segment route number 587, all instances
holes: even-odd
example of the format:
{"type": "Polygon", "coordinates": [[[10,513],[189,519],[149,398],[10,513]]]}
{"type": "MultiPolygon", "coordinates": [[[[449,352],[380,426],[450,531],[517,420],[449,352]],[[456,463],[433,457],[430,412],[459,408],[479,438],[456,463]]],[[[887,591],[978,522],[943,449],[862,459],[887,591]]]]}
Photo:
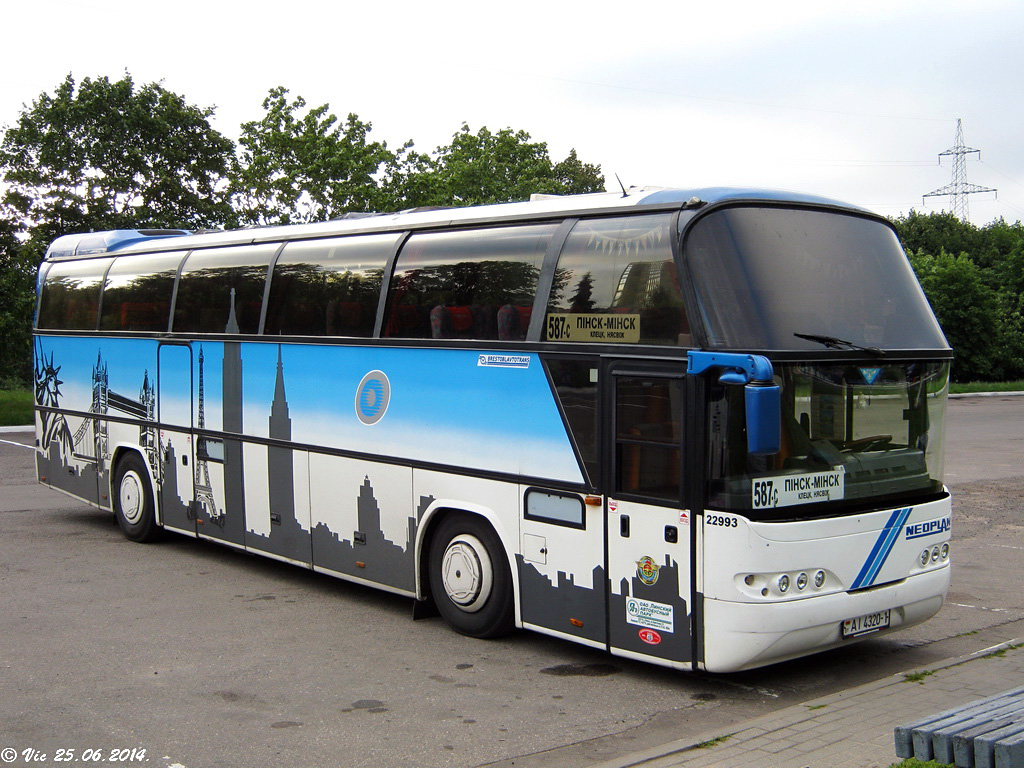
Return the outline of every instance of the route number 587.
{"type": "Polygon", "coordinates": [[[773,480],[755,480],[752,484],[752,501],[754,509],[773,507],[777,506],[778,502],[778,490],[775,488],[773,480]]]}

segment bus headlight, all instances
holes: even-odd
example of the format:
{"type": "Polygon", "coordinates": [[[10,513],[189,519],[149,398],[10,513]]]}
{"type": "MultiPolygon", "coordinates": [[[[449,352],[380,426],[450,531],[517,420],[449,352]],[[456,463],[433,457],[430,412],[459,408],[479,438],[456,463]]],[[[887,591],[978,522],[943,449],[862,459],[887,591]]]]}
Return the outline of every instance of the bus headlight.
{"type": "Polygon", "coordinates": [[[785,573],[742,573],[735,576],[735,584],[739,591],[747,595],[770,599],[808,597],[818,594],[841,591],[843,587],[838,579],[825,569],[818,568],[785,573]]]}

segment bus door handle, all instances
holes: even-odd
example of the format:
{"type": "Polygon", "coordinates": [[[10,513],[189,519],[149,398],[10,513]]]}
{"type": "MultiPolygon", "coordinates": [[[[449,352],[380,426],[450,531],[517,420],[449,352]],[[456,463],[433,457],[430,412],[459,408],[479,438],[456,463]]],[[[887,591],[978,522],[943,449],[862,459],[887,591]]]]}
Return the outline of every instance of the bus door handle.
{"type": "Polygon", "coordinates": [[[620,516],[620,536],[627,539],[630,535],[630,519],[628,515],[624,514],[620,516]]]}
{"type": "Polygon", "coordinates": [[[668,543],[678,543],[678,530],[676,526],[672,525],[666,525],[665,528],[665,541],[668,543]]]}

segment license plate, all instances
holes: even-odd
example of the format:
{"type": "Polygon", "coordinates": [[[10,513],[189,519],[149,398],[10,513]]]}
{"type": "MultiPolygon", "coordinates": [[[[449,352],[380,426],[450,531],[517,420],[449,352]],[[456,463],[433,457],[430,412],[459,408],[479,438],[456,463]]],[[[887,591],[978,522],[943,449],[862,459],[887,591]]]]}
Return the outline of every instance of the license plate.
{"type": "Polygon", "coordinates": [[[844,621],[842,625],[842,636],[846,638],[858,636],[881,630],[890,626],[890,610],[885,610],[850,619],[844,621]]]}

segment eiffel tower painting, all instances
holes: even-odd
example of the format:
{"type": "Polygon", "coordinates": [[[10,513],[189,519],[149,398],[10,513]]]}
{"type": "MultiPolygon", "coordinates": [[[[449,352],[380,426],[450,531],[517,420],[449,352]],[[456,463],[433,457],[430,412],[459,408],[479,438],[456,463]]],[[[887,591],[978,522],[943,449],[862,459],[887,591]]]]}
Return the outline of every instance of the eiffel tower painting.
{"type": "MultiPolygon", "coordinates": [[[[200,433],[197,439],[197,445],[195,465],[194,492],[196,502],[204,508],[207,516],[213,523],[223,527],[223,511],[218,511],[215,500],[209,474],[207,443],[206,439],[202,432],[206,428],[204,394],[204,353],[201,345],[198,360],[199,369],[198,376],[198,421],[197,425],[200,433]]],[[[190,513],[190,519],[195,519],[195,513],[190,513]]]]}

